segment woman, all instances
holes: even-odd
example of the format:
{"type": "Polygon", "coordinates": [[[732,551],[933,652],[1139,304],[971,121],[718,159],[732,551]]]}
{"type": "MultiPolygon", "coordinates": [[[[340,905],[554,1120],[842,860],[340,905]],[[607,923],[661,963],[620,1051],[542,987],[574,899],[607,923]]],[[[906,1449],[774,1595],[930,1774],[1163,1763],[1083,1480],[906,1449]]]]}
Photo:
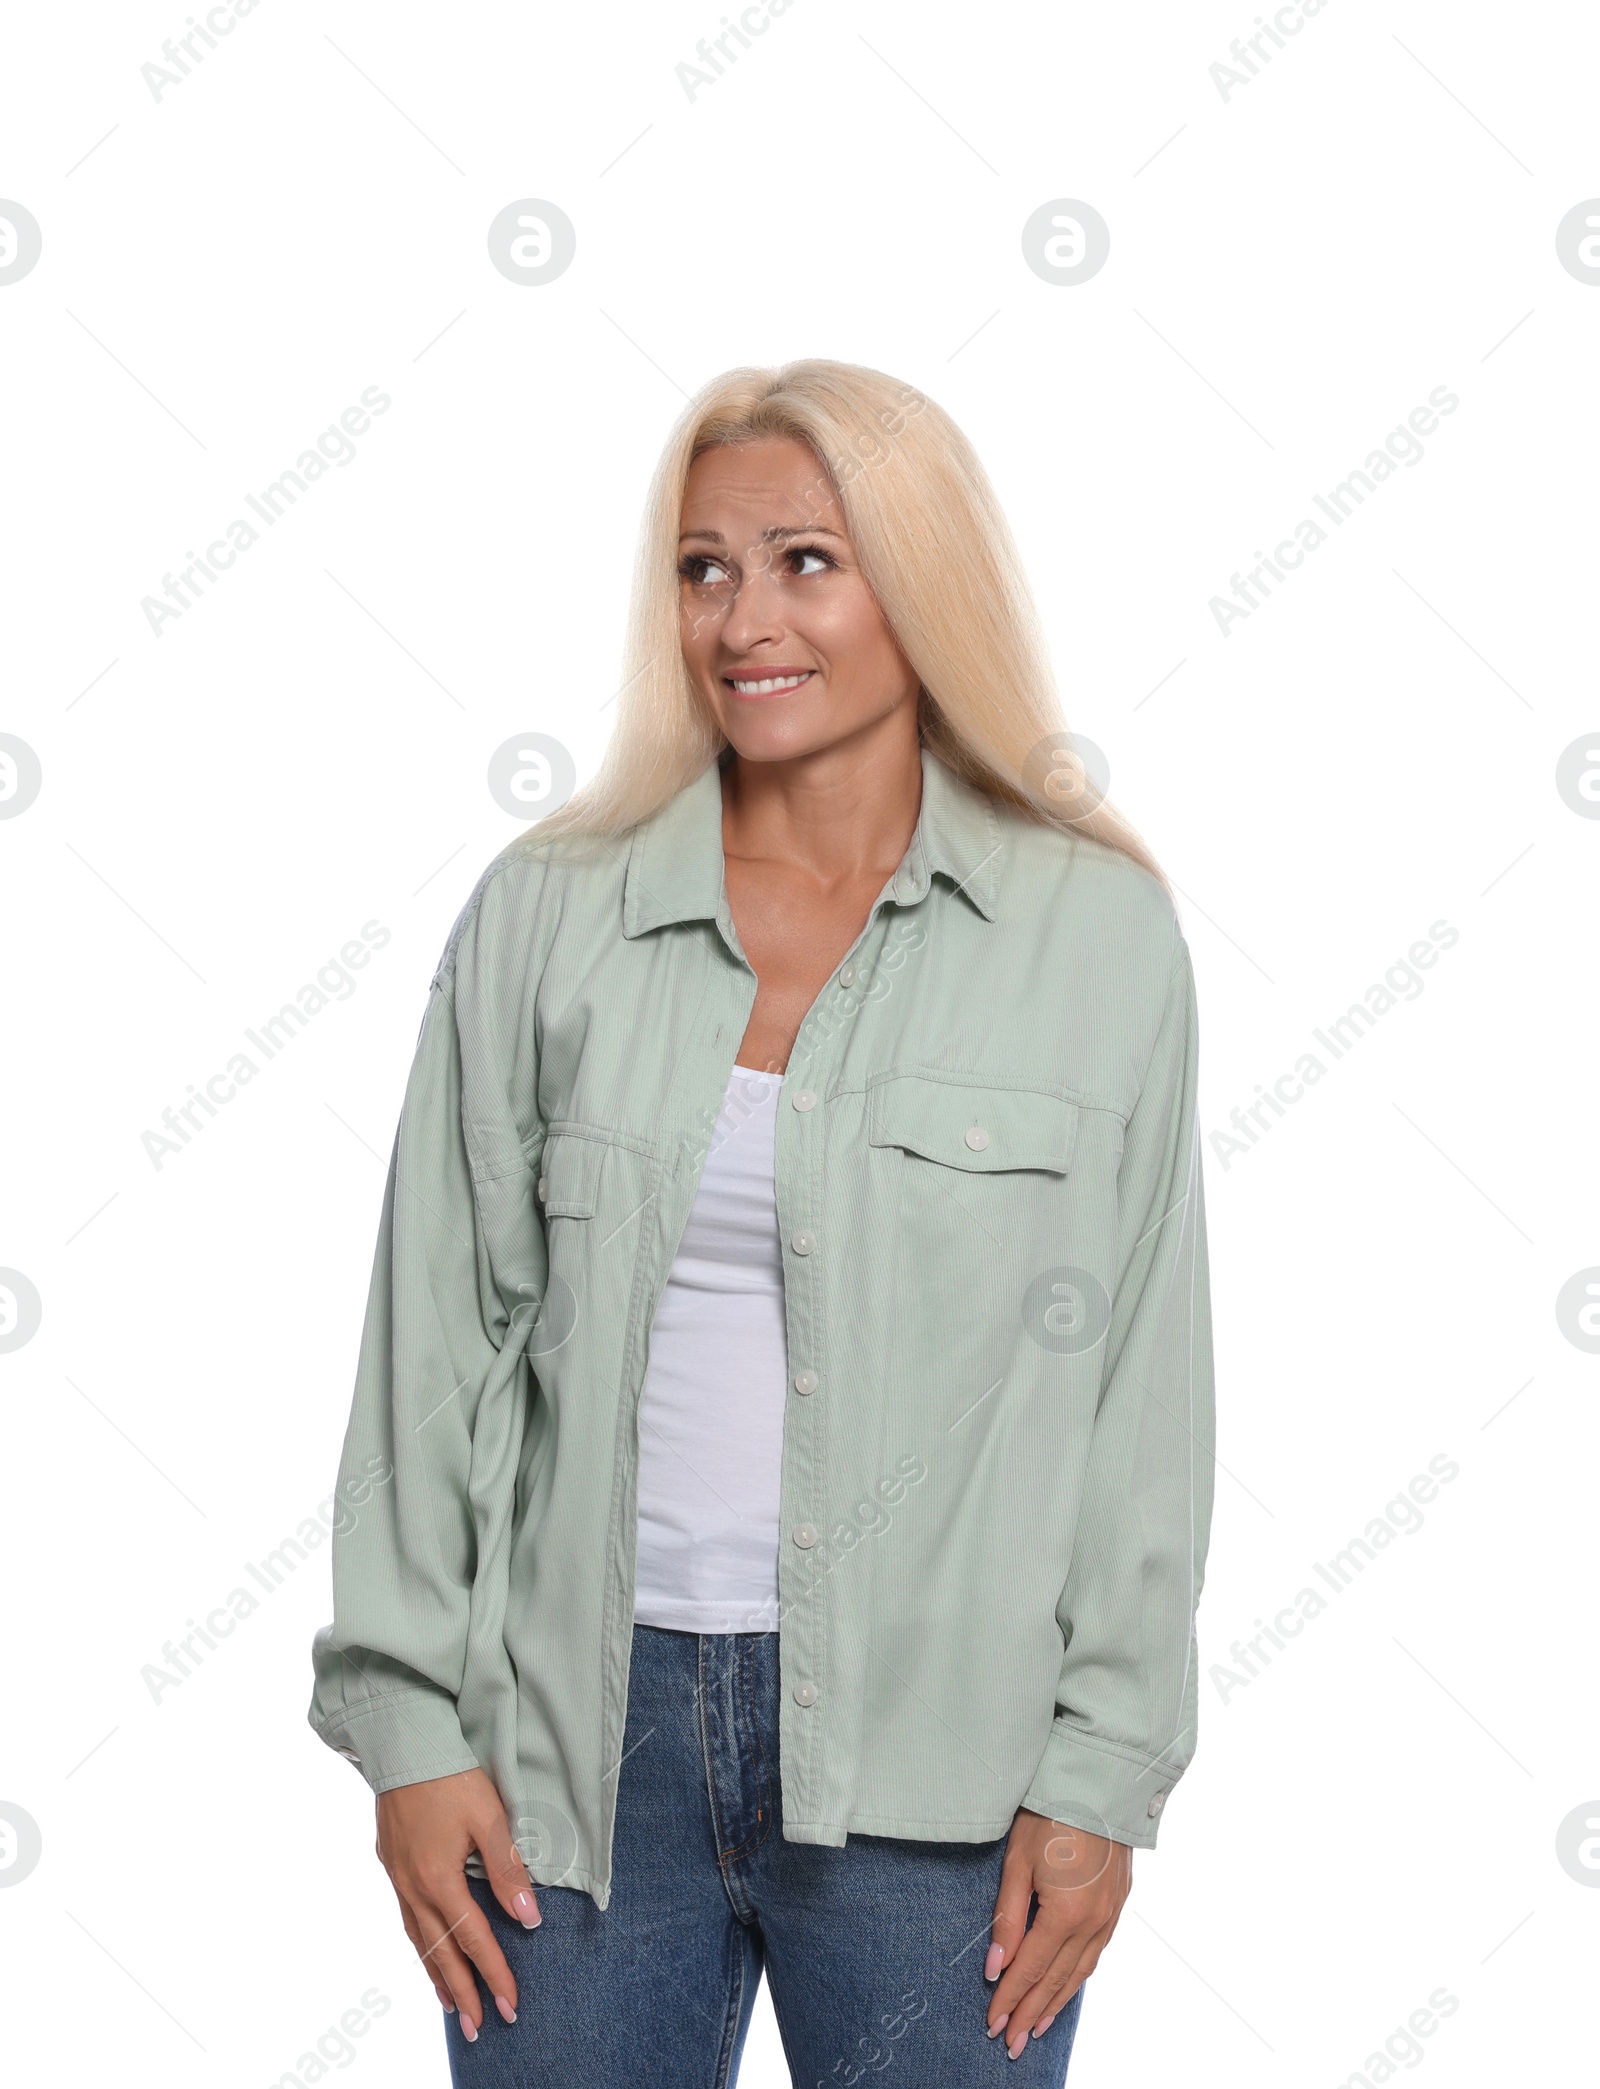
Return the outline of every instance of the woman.
{"type": "Polygon", "coordinates": [[[666,447],[646,518],[616,739],[595,782],[491,863],[453,929],[432,986],[393,1155],[341,1479],[352,1517],[335,1544],[335,1623],[317,1635],[312,1725],[378,1792],[378,1849],[445,2010],[457,2083],[731,2082],[763,1967],[796,2083],[849,2084],[884,2069],[946,2089],[989,2078],[999,2039],[1027,2082],[1063,2082],[1083,1991],[1195,1741],[1194,1619],[1210,1519],[1210,1349],[1190,965],[1165,887],[1137,837],[1088,786],[1061,725],[1034,612],[1005,521],[969,444],[935,404],[873,370],[816,360],[728,374],[692,403],[666,447]]]}

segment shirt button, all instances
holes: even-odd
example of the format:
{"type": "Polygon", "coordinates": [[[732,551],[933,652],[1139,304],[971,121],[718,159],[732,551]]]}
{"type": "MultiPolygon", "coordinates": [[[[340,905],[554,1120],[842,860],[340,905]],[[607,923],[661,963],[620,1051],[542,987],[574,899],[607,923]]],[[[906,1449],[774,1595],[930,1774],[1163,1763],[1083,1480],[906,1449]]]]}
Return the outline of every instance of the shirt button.
{"type": "Polygon", "coordinates": [[[808,1256],[816,1245],[814,1235],[806,1231],[800,1231],[792,1236],[791,1245],[794,1253],[801,1256],[808,1256]]]}
{"type": "Polygon", "coordinates": [[[796,1392],[803,1396],[808,1396],[816,1390],[819,1382],[818,1375],[813,1369],[805,1368],[794,1374],[793,1383],[796,1392]]]}
{"type": "Polygon", "coordinates": [[[849,988],[853,984],[856,974],[854,964],[847,964],[841,970],[838,976],[840,985],[845,988],[849,988]]]}
{"type": "Polygon", "coordinates": [[[792,1094],[792,1107],[798,1112],[808,1112],[815,1106],[817,1099],[815,1092],[803,1087],[792,1094]]]}
{"type": "Polygon", "coordinates": [[[1164,1803],[1165,1794],[1157,1794],[1148,1801],[1147,1814],[1150,1818],[1158,1815],[1162,1808],[1164,1803]]]}
{"type": "Polygon", "coordinates": [[[982,1126],[974,1125],[967,1130],[964,1136],[967,1147],[974,1151],[983,1151],[989,1146],[990,1136],[982,1126]]]}
{"type": "Polygon", "coordinates": [[[546,1201],[547,1195],[547,1177],[542,1175],[538,1178],[537,1191],[538,1200],[542,1203],[546,1201]]]}
{"type": "Polygon", "coordinates": [[[802,1549],[810,1549],[818,1543],[818,1533],[815,1527],[806,1522],[796,1525],[792,1533],[793,1542],[802,1549]]]}
{"type": "Polygon", "coordinates": [[[816,1687],[811,1682],[803,1682],[795,1687],[793,1694],[796,1703],[807,1708],[815,1704],[818,1694],[816,1687]]]}

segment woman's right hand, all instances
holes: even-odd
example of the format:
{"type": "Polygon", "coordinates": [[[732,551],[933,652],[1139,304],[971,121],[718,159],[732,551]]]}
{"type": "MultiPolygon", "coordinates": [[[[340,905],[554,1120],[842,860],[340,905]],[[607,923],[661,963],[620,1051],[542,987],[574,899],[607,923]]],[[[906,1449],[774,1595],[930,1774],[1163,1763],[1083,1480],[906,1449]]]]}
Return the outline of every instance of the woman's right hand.
{"type": "Polygon", "coordinates": [[[377,1852],[397,1895],[406,1931],[431,1977],[443,2008],[457,2010],[463,2034],[470,2042],[476,2038],[483,2011],[474,1970],[481,1976],[506,2022],[516,2021],[517,1982],[466,1880],[465,1860],[472,1848],[479,1852],[497,1900],[510,1916],[531,1930],[542,1920],[495,1785],[481,1767],[388,1790],[377,1798],[377,1852]]]}

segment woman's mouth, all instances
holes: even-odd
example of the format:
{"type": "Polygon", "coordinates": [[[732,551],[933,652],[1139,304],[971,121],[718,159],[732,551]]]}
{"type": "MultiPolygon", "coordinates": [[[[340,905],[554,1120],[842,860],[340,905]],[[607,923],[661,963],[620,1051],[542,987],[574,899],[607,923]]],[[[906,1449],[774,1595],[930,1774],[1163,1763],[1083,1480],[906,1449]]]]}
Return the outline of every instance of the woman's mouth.
{"type": "Polygon", "coordinates": [[[736,695],[746,698],[757,698],[789,694],[813,677],[815,671],[810,669],[779,669],[760,677],[723,675],[723,681],[736,695]]]}

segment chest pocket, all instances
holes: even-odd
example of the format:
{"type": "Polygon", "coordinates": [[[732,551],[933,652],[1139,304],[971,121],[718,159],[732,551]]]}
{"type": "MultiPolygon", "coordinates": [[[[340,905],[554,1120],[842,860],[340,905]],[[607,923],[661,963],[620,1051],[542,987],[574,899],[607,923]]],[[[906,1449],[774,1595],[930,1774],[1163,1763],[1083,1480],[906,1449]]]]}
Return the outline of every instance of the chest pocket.
{"type": "Polygon", "coordinates": [[[871,1145],[899,1147],[924,1158],[974,1175],[1033,1169],[1063,1176],[1070,1171],[1078,1131],[1079,1105],[1045,1093],[902,1075],[881,1082],[871,1091],[867,1134],[871,1145]]]}
{"type": "Polygon", "coordinates": [[[600,1180],[607,1149],[599,1139],[554,1131],[546,1139],[539,1165],[538,1198],[545,1217],[591,1218],[595,1212],[600,1180]]]}

